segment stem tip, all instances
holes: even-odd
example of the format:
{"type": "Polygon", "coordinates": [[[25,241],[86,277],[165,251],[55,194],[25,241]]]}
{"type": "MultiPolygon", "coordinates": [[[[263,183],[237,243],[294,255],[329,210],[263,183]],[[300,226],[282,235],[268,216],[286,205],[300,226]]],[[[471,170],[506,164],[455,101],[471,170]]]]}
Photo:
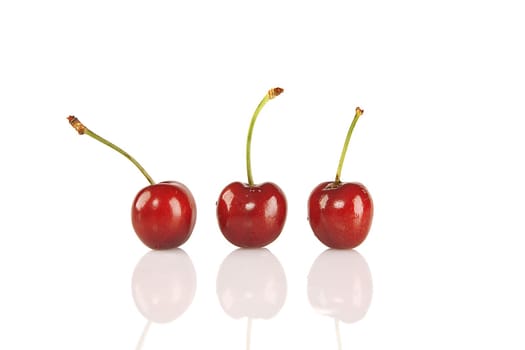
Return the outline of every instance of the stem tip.
{"type": "Polygon", "coordinates": [[[272,99],[276,97],[282,93],[285,90],[279,87],[277,87],[269,90],[268,93],[269,99],[272,99]]]}
{"type": "Polygon", "coordinates": [[[67,118],[72,127],[81,135],[82,135],[85,133],[86,129],[86,127],[75,117],[71,115],[67,118]]]}
{"type": "Polygon", "coordinates": [[[360,107],[356,107],[356,116],[359,117],[364,113],[364,109],[363,111],[360,107]]]}

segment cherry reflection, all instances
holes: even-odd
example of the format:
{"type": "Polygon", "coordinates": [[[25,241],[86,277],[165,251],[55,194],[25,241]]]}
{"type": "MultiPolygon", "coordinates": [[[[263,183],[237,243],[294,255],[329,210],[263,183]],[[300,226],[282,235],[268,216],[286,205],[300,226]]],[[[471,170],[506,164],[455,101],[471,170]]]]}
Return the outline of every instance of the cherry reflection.
{"type": "Polygon", "coordinates": [[[141,349],[146,335],[152,323],[162,324],[172,322],[181,316],[192,303],[196,290],[196,273],[191,259],[184,250],[178,248],[171,250],[158,250],[150,251],[141,258],[135,267],[132,278],[132,293],[135,304],[140,313],[148,320],[140,339],[137,349],[141,349]]]}
{"type": "Polygon", "coordinates": [[[252,320],[257,319],[269,319],[274,317],[282,308],[286,299],[287,289],[287,283],[284,270],[278,259],[267,248],[249,249],[239,248],[230,253],[223,261],[218,272],[216,286],[217,295],[221,306],[225,313],[234,319],[247,318],[246,349],[250,348],[252,320]]]}
{"type": "Polygon", "coordinates": [[[339,330],[339,322],[348,323],[355,323],[364,318],[371,304],[373,287],[371,271],[364,257],[355,250],[346,250],[328,249],[319,255],[314,262],[308,275],[307,288],[308,299],[313,309],[320,314],[331,317],[335,320],[336,334],[338,345],[341,350],[341,340],[339,330]]]}

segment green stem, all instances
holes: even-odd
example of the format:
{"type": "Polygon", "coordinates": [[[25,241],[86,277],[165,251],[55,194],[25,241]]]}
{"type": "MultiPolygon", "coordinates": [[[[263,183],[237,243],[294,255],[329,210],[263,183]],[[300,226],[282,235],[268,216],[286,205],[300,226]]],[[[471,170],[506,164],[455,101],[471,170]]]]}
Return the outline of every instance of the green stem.
{"type": "Polygon", "coordinates": [[[343,165],[348,147],[351,136],[357,122],[359,118],[363,113],[364,112],[361,108],[357,107],[355,115],[353,120],[349,128],[342,151],[340,158],[339,163],[336,174],[335,183],[338,184],[340,183],[340,179],[343,165]]]}
{"type": "Polygon", "coordinates": [[[131,155],[119,147],[104,138],[93,132],[83,125],[76,117],[70,116],[68,119],[71,125],[76,129],[79,134],[85,134],[102,143],[116,151],[121,154],[132,162],[140,171],[146,178],[151,185],[155,183],[151,176],[147,172],[140,164],[139,162],[134,159],[131,155]]]}
{"type": "Polygon", "coordinates": [[[282,88],[277,87],[270,90],[267,93],[264,97],[260,102],[253,114],[249,127],[246,146],[246,165],[248,181],[249,186],[253,186],[254,184],[251,167],[251,142],[254,125],[257,118],[260,112],[264,106],[269,100],[274,98],[283,92],[282,88]]]}

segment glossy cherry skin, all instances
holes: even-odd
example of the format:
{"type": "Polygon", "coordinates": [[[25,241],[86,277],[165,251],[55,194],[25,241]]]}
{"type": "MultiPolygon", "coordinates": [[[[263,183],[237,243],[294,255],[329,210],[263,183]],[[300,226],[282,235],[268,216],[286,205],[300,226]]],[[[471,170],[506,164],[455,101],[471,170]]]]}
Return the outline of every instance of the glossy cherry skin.
{"type": "Polygon", "coordinates": [[[269,182],[251,186],[247,184],[239,182],[233,182],[224,188],[219,197],[217,204],[217,217],[219,226],[222,233],[227,240],[238,247],[249,248],[259,248],[267,245],[274,241],[281,233],[286,220],[287,210],[287,204],[285,196],[283,192],[276,184],[269,182]]]}
{"type": "Polygon", "coordinates": [[[186,242],[191,235],[196,221],[196,206],[194,198],[189,189],[181,183],[172,181],[168,181],[147,186],[140,191],[136,196],[133,202],[132,209],[132,224],[135,231],[140,240],[149,248],[158,250],[175,248],[186,242]]]}
{"type": "Polygon", "coordinates": [[[311,193],[308,200],[308,218],[311,228],[318,239],[328,247],[338,249],[347,249],[354,248],[361,244],[367,236],[371,226],[373,215],[373,204],[371,196],[365,186],[360,183],[343,183],[325,182],[318,185],[311,193]]]}

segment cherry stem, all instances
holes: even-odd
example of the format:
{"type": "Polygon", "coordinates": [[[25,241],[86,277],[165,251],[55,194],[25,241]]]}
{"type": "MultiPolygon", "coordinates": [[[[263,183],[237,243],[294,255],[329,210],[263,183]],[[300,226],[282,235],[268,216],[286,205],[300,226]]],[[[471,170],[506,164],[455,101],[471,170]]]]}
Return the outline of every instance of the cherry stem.
{"type": "Polygon", "coordinates": [[[338,184],[341,182],[340,179],[343,165],[348,147],[351,136],[357,122],[359,118],[364,112],[360,107],[356,107],[356,110],[355,115],[347,133],[347,135],[345,141],[340,158],[339,163],[336,174],[335,183],[338,184]]]}
{"type": "Polygon", "coordinates": [[[249,186],[253,186],[254,184],[251,167],[251,142],[254,125],[257,118],[260,112],[266,103],[270,100],[276,97],[281,94],[284,90],[281,88],[277,87],[269,90],[262,100],[261,100],[254,113],[251,120],[248,132],[246,147],[246,160],[247,174],[249,186]]]}
{"type": "Polygon", "coordinates": [[[149,183],[153,185],[155,183],[151,176],[147,173],[145,169],[128,153],[119,147],[102,137],[93,132],[83,125],[77,118],[73,116],[69,116],[67,119],[74,129],[81,135],[85,134],[113,149],[131,161],[141,172],[145,176],[149,183]]]}

